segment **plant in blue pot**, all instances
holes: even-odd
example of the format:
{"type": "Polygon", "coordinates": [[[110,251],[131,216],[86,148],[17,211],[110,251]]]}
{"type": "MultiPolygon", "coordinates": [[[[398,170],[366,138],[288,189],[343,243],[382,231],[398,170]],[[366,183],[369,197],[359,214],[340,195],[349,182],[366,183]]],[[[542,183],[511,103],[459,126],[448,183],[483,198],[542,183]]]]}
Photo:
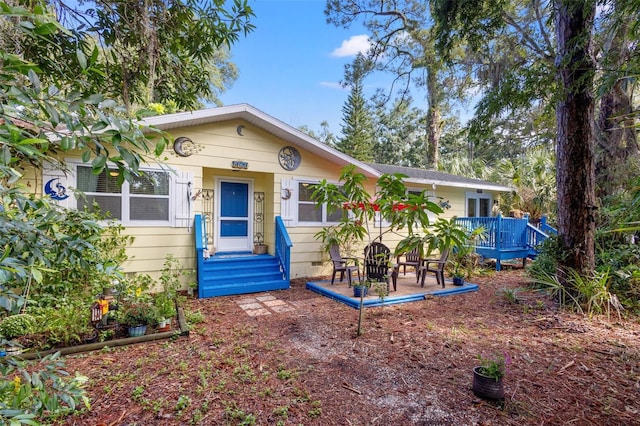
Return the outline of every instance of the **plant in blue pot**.
{"type": "Polygon", "coordinates": [[[128,332],[130,337],[138,337],[146,334],[147,326],[157,323],[158,319],[158,315],[157,310],[153,304],[142,302],[133,302],[135,303],[126,304],[122,312],[122,323],[128,327],[128,332]]]}

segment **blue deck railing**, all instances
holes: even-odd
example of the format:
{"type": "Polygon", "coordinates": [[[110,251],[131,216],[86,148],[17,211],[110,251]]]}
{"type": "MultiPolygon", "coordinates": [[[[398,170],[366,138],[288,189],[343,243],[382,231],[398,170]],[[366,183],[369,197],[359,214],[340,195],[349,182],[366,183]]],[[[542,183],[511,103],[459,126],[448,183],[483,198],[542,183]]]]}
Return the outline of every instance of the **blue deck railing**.
{"type": "Polygon", "coordinates": [[[542,219],[539,227],[531,226],[528,216],[521,218],[503,217],[499,215],[495,217],[471,217],[457,218],[456,222],[470,232],[482,227],[484,231],[481,236],[474,241],[477,253],[484,257],[496,259],[496,269],[500,270],[500,261],[509,259],[521,258],[534,257],[537,253],[537,247],[552,234],[557,234],[556,230],[547,224],[546,217],[542,219]]]}
{"type": "Polygon", "coordinates": [[[276,248],[275,253],[280,265],[281,272],[283,273],[283,280],[284,278],[288,283],[290,279],[290,258],[291,248],[293,245],[287,231],[283,221],[280,216],[276,216],[276,248]]]}
{"type": "Polygon", "coordinates": [[[485,231],[475,242],[476,247],[484,247],[505,250],[527,246],[527,240],[525,230],[528,224],[528,218],[519,219],[507,217],[498,216],[496,217],[469,217],[457,218],[456,222],[470,232],[482,227],[485,231]]]}

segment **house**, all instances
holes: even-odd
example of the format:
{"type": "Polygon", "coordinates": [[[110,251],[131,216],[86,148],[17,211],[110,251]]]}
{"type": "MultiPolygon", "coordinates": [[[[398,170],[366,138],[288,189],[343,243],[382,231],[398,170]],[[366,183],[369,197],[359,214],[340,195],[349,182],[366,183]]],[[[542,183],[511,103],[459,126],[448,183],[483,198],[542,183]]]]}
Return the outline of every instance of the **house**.
{"type": "Polygon", "coordinates": [[[200,297],[288,288],[290,278],[323,275],[330,271],[320,252],[320,243],[313,238],[322,227],[333,222],[325,207],[317,208],[311,199],[312,185],[323,179],[337,182],[342,168],[351,163],[371,181],[371,194],[376,179],[383,173],[405,173],[408,190],[420,191],[427,189],[442,201],[446,216],[489,216],[494,199],[511,188],[479,180],[463,178],[433,171],[360,162],[320,142],[279,120],[247,104],[236,105],[151,117],[143,122],[170,133],[175,141],[162,164],[149,164],[143,168],[147,173],[119,187],[117,183],[117,169],[107,170],[100,175],[92,175],[90,167],[78,158],[66,158],[72,169],[67,175],[55,170],[44,170],[42,184],[43,192],[65,207],[78,208],[96,202],[121,222],[136,241],[127,249],[131,259],[125,266],[126,271],[158,275],[167,254],[172,253],[186,268],[199,270],[200,297]],[[278,259],[278,235],[283,232],[291,246],[286,259],[278,259]],[[248,256],[257,244],[266,244],[267,251],[264,255],[248,256]],[[212,276],[208,285],[204,282],[204,268],[215,264],[218,270],[205,273],[212,276]],[[71,195],[76,188],[86,195],[78,199],[71,195]],[[261,282],[259,276],[268,278],[261,282]]]}

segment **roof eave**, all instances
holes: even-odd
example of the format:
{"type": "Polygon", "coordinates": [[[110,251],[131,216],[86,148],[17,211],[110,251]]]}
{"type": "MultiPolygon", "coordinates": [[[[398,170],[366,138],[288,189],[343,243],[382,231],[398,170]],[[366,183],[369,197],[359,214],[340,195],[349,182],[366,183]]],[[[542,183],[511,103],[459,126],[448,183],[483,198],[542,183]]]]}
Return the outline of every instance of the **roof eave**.
{"type": "Polygon", "coordinates": [[[279,138],[324,158],[342,167],[350,164],[354,165],[366,175],[378,178],[381,174],[378,170],[343,153],[313,138],[299,130],[247,104],[232,105],[202,110],[150,117],[142,120],[141,124],[155,127],[162,130],[166,130],[231,120],[240,119],[256,126],[279,138]]]}
{"type": "Polygon", "coordinates": [[[407,178],[404,183],[412,183],[424,185],[431,185],[453,187],[459,188],[472,189],[476,190],[479,189],[491,191],[504,192],[510,192],[515,189],[502,185],[486,183],[457,182],[429,179],[407,178]]]}

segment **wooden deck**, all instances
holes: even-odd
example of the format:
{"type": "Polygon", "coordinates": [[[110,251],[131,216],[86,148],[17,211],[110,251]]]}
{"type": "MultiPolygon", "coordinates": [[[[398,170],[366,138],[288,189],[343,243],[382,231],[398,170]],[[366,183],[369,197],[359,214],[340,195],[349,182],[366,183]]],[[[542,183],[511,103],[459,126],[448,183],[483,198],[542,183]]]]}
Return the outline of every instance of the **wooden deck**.
{"type": "MultiPolygon", "coordinates": [[[[406,276],[400,274],[397,281],[397,291],[393,291],[392,284],[390,294],[381,299],[371,288],[363,303],[365,307],[380,306],[423,300],[428,297],[445,296],[477,291],[479,289],[478,285],[470,283],[466,283],[462,286],[457,286],[453,285],[451,280],[445,280],[445,288],[437,284],[436,280],[434,276],[427,276],[424,287],[421,287],[419,283],[416,283],[415,273],[408,271],[406,276]]],[[[346,280],[342,282],[336,282],[333,286],[329,280],[307,282],[306,288],[310,290],[355,308],[359,308],[360,298],[353,295],[353,289],[348,287],[346,280]]]]}
{"type": "Polygon", "coordinates": [[[534,258],[537,254],[537,247],[552,234],[556,231],[547,225],[543,219],[539,228],[529,223],[529,217],[519,218],[497,216],[495,217],[473,217],[457,218],[456,222],[469,231],[482,227],[484,231],[479,239],[474,241],[476,251],[482,258],[496,259],[496,271],[501,270],[501,260],[522,259],[524,267],[528,258],[534,258]]]}

